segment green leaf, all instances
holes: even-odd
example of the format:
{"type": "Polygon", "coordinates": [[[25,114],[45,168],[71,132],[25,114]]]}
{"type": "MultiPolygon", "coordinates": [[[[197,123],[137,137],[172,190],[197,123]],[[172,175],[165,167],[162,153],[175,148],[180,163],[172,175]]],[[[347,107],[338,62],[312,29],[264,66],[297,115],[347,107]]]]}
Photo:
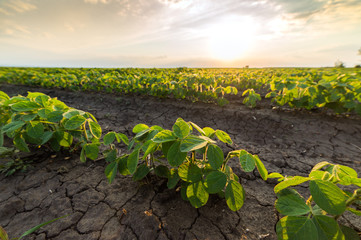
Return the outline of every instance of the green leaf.
{"type": "Polygon", "coordinates": [[[112,162],[106,166],[105,170],[105,174],[109,182],[110,185],[113,182],[117,172],[118,167],[118,163],[115,161],[112,162]]]}
{"type": "Polygon", "coordinates": [[[181,152],[180,149],[180,144],[182,144],[178,141],[177,141],[172,144],[167,153],[167,159],[170,165],[176,167],[182,164],[185,160],[187,156],[187,153],[181,152]]]}
{"type": "Polygon", "coordinates": [[[312,220],[310,218],[302,216],[288,216],[284,217],[277,223],[276,228],[277,235],[279,240],[318,240],[318,232],[316,227],[312,220]]]}
{"type": "Polygon", "coordinates": [[[168,188],[171,189],[175,187],[179,181],[180,179],[180,177],[179,177],[177,169],[171,169],[169,172],[168,180],[167,185],[168,188]]]}
{"type": "Polygon", "coordinates": [[[204,182],[204,186],[205,186],[208,193],[214,194],[219,192],[223,190],[227,182],[227,175],[220,171],[211,171],[206,177],[204,182]]]}
{"type": "Polygon", "coordinates": [[[339,227],[338,223],[332,218],[328,216],[322,215],[317,215],[312,218],[312,219],[318,231],[318,239],[321,240],[345,240],[345,239],[344,235],[339,227]]]}
{"type": "Polygon", "coordinates": [[[204,133],[205,131],[205,136],[210,137],[208,138],[212,138],[214,133],[215,133],[215,130],[209,127],[204,127],[206,128],[203,128],[204,133]]]}
{"type": "Polygon", "coordinates": [[[272,173],[268,174],[268,175],[267,179],[272,178],[278,178],[279,181],[281,181],[285,178],[284,177],[282,174],[278,173],[272,173]]]}
{"type": "Polygon", "coordinates": [[[145,160],[148,155],[154,153],[156,151],[159,144],[155,143],[150,140],[149,139],[149,144],[144,154],[142,159],[145,160]]]}
{"type": "Polygon", "coordinates": [[[86,162],[85,148],[85,144],[82,148],[80,156],[80,161],[84,163],[85,162],[86,162]]]}
{"type": "Polygon", "coordinates": [[[117,150],[115,149],[113,149],[107,153],[106,156],[105,160],[108,162],[112,162],[116,160],[117,156],[117,150]]]}
{"type": "Polygon", "coordinates": [[[92,144],[86,144],[84,148],[86,156],[86,157],[91,159],[92,160],[96,160],[98,156],[99,152],[99,148],[98,144],[94,143],[90,143],[92,144]]]}
{"type": "Polygon", "coordinates": [[[315,165],[314,166],[311,171],[311,172],[314,171],[319,170],[326,166],[332,164],[326,161],[324,161],[319,163],[318,163],[315,165]]]}
{"type": "Polygon", "coordinates": [[[280,191],[277,195],[278,199],[276,200],[275,205],[276,208],[281,214],[291,216],[305,215],[311,211],[310,207],[306,204],[304,199],[296,190],[287,188],[280,191]]]}
{"type": "Polygon", "coordinates": [[[60,217],[46,222],[38,225],[35,227],[27,231],[18,238],[18,240],[20,240],[24,237],[36,231],[42,227],[49,224],[61,219],[66,217],[70,215],[66,215],[61,217],[60,217]]]}
{"type": "Polygon", "coordinates": [[[89,121],[89,128],[92,135],[97,139],[99,139],[101,137],[102,131],[102,130],[99,124],[95,122],[91,121],[90,123],[89,121]]]}
{"type": "Polygon", "coordinates": [[[179,166],[178,170],[178,174],[182,180],[186,181],[187,182],[196,182],[200,181],[202,177],[202,173],[200,168],[196,165],[192,163],[188,162],[186,162],[179,166]]]}
{"type": "Polygon", "coordinates": [[[66,132],[55,132],[56,136],[57,135],[56,137],[58,140],[59,145],[65,147],[70,147],[73,141],[73,137],[70,133],[66,132]]]}
{"type": "Polygon", "coordinates": [[[172,128],[175,135],[176,136],[181,139],[185,138],[186,137],[190,134],[190,126],[182,119],[178,119],[173,126],[173,128],[172,128]]]}
{"type": "Polygon", "coordinates": [[[137,149],[133,151],[129,156],[127,162],[127,167],[130,173],[133,174],[136,170],[138,163],[139,159],[139,155],[140,149],[137,149]]]}
{"type": "Polygon", "coordinates": [[[217,138],[221,141],[225,143],[231,144],[233,143],[229,135],[225,132],[220,130],[216,130],[215,135],[216,133],[217,138]]]}
{"type": "Polygon", "coordinates": [[[72,117],[65,123],[65,126],[64,124],[65,129],[70,130],[75,130],[79,128],[80,126],[84,124],[86,120],[83,116],[77,115],[76,115],[72,117]]]}
{"type": "Polygon", "coordinates": [[[140,132],[149,128],[147,125],[143,124],[138,124],[133,128],[132,132],[136,134],[140,132]]]}
{"type": "Polygon", "coordinates": [[[334,184],[330,182],[321,180],[311,180],[309,186],[310,192],[316,204],[321,208],[327,212],[333,215],[339,215],[343,213],[346,209],[346,197],[338,187],[334,184]]]}
{"type": "Polygon", "coordinates": [[[9,100],[10,98],[5,92],[1,91],[0,92],[0,99],[3,100],[9,100]]]}
{"type": "Polygon", "coordinates": [[[25,122],[21,121],[12,121],[14,122],[10,122],[10,123],[5,125],[2,129],[3,132],[6,133],[10,133],[15,131],[19,129],[25,125],[25,122]]]}
{"type": "Polygon", "coordinates": [[[46,131],[41,138],[42,140],[40,145],[44,145],[46,143],[52,138],[53,134],[53,132],[51,131],[46,131]]]}
{"type": "Polygon", "coordinates": [[[191,135],[187,137],[181,142],[180,149],[181,152],[188,152],[197,150],[202,148],[206,146],[208,142],[208,141],[204,139],[197,136],[191,135]]]}
{"type": "Polygon", "coordinates": [[[230,181],[229,181],[225,191],[225,196],[226,202],[229,208],[233,211],[238,211],[243,205],[245,197],[245,193],[243,188],[241,184],[239,182],[232,180],[230,181]]]}
{"type": "Polygon", "coordinates": [[[35,102],[36,102],[42,106],[45,107],[48,105],[50,98],[49,96],[45,95],[40,95],[35,98],[35,102]]]}
{"type": "Polygon", "coordinates": [[[37,139],[42,138],[42,137],[44,133],[44,125],[41,123],[37,123],[37,124],[30,126],[31,127],[27,129],[27,134],[32,138],[37,139]]]}
{"type": "Polygon", "coordinates": [[[80,112],[78,110],[74,109],[71,109],[69,110],[65,113],[63,114],[64,118],[69,119],[74,116],[79,115],[80,115],[80,112]]]}
{"type": "Polygon", "coordinates": [[[30,151],[27,144],[24,139],[21,135],[17,135],[19,136],[14,137],[13,142],[15,146],[16,147],[21,151],[26,152],[30,152],[30,151]]]}
{"type": "Polygon", "coordinates": [[[103,141],[105,145],[109,145],[109,144],[113,143],[116,137],[116,133],[114,132],[109,132],[103,137],[103,141]]]}
{"type": "Polygon", "coordinates": [[[168,130],[164,130],[156,134],[152,140],[154,142],[159,143],[163,143],[172,141],[176,140],[176,137],[174,136],[172,131],[168,130]]]}
{"type": "Polygon", "coordinates": [[[201,180],[197,182],[191,183],[187,188],[186,195],[193,207],[198,208],[205,205],[207,203],[209,196],[209,195],[204,186],[201,180]]]}
{"type": "Polygon", "coordinates": [[[259,158],[257,155],[253,155],[256,165],[257,169],[260,174],[262,178],[262,179],[266,181],[268,176],[268,172],[263,163],[259,158]]]}
{"type": "Polygon", "coordinates": [[[129,145],[129,140],[128,138],[125,134],[121,133],[116,133],[116,137],[118,144],[121,140],[124,144],[129,145]]]}
{"type": "Polygon", "coordinates": [[[22,115],[20,119],[21,120],[26,122],[34,120],[37,116],[37,114],[24,114],[26,115],[22,115]]]}
{"type": "Polygon", "coordinates": [[[275,186],[274,191],[276,193],[277,193],[283,189],[284,189],[288,187],[298,185],[302,183],[310,180],[311,179],[307,177],[295,176],[293,177],[289,177],[285,178],[283,182],[281,182],[275,186]]]}
{"type": "Polygon", "coordinates": [[[146,138],[148,133],[153,130],[149,128],[147,129],[145,129],[137,133],[134,137],[134,139],[139,140],[137,141],[142,141],[146,138]]]}
{"type": "Polygon", "coordinates": [[[167,166],[163,165],[161,165],[157,166],[154,170],[156,175],[160,177],[168,178],[170,173],[170,172],[167,166]]]}
{"type": "Polygon", "coordinates": [[[18,102],[10,106],[13,111],[22,112],[32,111],[40,108],[41,107],[38,103],[29,101],[20,101],[22,102],[18,102]]]}
{"type": "Polygon", "coordinates": [[[144,164],[140,164],[142,165],[139,165],[134,173],[133,178],[134,181],[138,181],[144,178],[150,171],[149,167],[144,164]]]}
{"type": "Polygon", "coordinates": [[[347,210],[354,214],[358,216],[361,216],[361,211],[355,209],[350,207],[346,207],[348,208],[345,210],[347,210]]]}
{"type": "Polygon", "coordinates": [[[359,240],[360,238],[359,234],[354,230],[350,228],[343,225],[340,225],[340,228],[343,233],[345,237],[345,240],[359,240]]]}
{"type": "Polygon", "coordinates": [[[224,159],[223,152],[218,146],[211,144],[208,147],[207,152],[207,156],[209,163],[213,169],[217,170],[218,169],[222,166],[224,159]]]}
{"type": "Polygon", "coordinates": [[[48,122],[58,123],[59,122],[63,119],[63,112],[61,111],[54,111],[47,113],[45,118],[46,118],[48,122]]]}
{"type": "Polygon", "coordinates": [[[195,128],[201,135],[206,136],[206,134],[202,128],[201,128],[196,124],[192,122],[188,122],[190,125],[191,123],[191,126],[195,128]]]}
{"type": "MultiPolygon", "coordinates": [[[[9,240],[7,232],[0,226],[0,239],[3,240],[9,240]]],[[[1,98],[1,93],[2,93],[0,90],[0,96],[1,98]]]]}
{"type": "Polygon", "coordinates": [[[256,165],[255,159],[254,159],[253,155],[244,150],[241,150],[239,156],[240,163],[242,168],[245,172],[251,172],[255,169],[256,165]]]}
{"type": "Polygon", "coordinates": [[[118,169],[119,173],[125,176],[129,175],[130,173],[127,167],[127,165],[128,155],[125,155],[117,159],[118,165],[118,169]]]}

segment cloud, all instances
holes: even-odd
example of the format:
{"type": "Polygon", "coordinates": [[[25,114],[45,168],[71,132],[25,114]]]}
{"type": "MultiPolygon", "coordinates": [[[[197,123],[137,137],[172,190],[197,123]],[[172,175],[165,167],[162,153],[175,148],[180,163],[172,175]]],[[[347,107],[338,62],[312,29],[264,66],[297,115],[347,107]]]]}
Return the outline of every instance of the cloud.
{"type": "Polygon", "coordinates": [[[37,7],[28,0],[4,0],[0,5],[0,12],[2,12],[6,14],[6,15],[10,15],[13,13],[23,13],[31,11],[37,9],[37,7]]]}
{"type": "Polygon", "coordinates": [[[112,1],[110,0],[84,0],[85,3],[95,4],[100,3],[104,4],[108,4],[112,1]]]}

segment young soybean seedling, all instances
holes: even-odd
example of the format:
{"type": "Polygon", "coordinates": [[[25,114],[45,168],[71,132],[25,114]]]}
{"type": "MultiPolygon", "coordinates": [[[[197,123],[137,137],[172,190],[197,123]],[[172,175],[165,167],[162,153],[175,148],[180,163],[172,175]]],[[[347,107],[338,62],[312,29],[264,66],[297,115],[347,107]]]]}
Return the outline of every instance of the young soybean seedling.
{"type": "Polygon", "coordinates": [[[278,173],[272,173],[267,177],[272,178],[278,178],[280,183],[275,186],[274,190],[278,198],[275,204],[277,210],[285,216],[278,221],[276,228],[277,234],[279,240],[294,239],[304,239],[317,240],[330,239],[339,240],[343,239],[348,240],[357,240],[361,238],[356,231],[337,222],[338,219],[347,211],[361,217],[361,181],[354,169],[346,166],[333,164],[326,162],[322,162],[315,165],[311,171],[308,177],[295,176],[293,177],[284,177],[278,173]],[[292,187],[305,182],[309,182],[309,188],[311,196],[306,200],[292,187]],[[342,190],[338,185],[353,187],[355,191],[351,192],[342,190]]]}
{"type": "Polygon", "coordinates": [[[157,176],[168,178],[167,185],[169,189],[175,188],[179,182],[182,198],[190,202],[194,207],[198,208],[206,204],[210,194],[218,194],[224,196],[228,206],[231,210],[236,211],[240,209],[244,202],[245,195],[243,187],[239,182],[238,176],[233,173],[232,169],[228,164],[229,160],[233,158],[238,158],[240,165],[244,171],[250,172],[257,168],[262,178],[267,179],[268,173],[263,164],[257,156],[251,154],[244,150],[239,150],[231,151],[226,156],[216,142],[219,141],[229,144],[233,143],[229,135],[223,131],[219,130],[215,130],[209,127],[201,128],[193,122],[187,122],[179,117],[170,131],[156,125],[150,127],[144,124],[138,124],[133,129],[134,137],[129,144],[130,154],[113,160],[108,166],[106,174],[110,182],[112,182],[117,171],[124,175],[132,174],[134,180],[142,180],[149,172],[154,171],[157,176]]]}

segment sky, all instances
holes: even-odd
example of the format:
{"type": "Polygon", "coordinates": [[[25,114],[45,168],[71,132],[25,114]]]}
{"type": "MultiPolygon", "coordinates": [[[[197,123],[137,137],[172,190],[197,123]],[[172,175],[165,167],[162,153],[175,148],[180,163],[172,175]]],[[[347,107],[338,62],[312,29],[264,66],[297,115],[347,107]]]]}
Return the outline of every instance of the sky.
{"type": "Polygon", "coordinates": [[[71,67],[243,67],[247,65],[251,67],[318,67],[333,66],[337,60],[342,61],[349,68],[361,63],[361,0],[0,0],[0,66],[71,67]]]}

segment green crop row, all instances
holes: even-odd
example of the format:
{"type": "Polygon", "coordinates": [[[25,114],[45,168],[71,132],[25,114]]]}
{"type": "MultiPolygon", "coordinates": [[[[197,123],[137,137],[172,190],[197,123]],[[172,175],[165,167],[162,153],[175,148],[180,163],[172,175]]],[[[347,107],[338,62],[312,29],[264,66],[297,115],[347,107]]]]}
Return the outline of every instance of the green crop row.
{"type": "Polygon", "coordinates": [[[133,68],[119,69],[78,69],[56,68],[0,68],[0,82],[38,86],[49,88],[60,88],[78,91],[101,91],[119,93],[132,93],[162,97],[171,97],[195,101],[214,102],[223,105],[228,103],[231,95],[244,96],[243,103],[250,107],[255,107],[262,97],[269,98],[278,105],[283,105],[287,104],[291,107],[309,109],[320,108],[333,109],[336,113],[349,112],[355,112],[361,116],[361,69],[322,68],[318,69],[304,68],[280,68],[258,69],[192,69],[186,68],[164,69],[137,69],[133,68]]]}
{"type": "MultiPolygon", "coordinates": [[[[245,192],[237,176],[228,164],[231,159],[236,159],[244,172],[252,172],[256,169],[263,180],[276,177],[279,182],[274,189],[277,196],[275,207],[283,216],[276,225],[276,232],[279,240],[299,239],[324,240],[359,240],[359,233],[337,221],[346,211],[361,217],[361,179],[356,171],[350,167],[323,162],[316,164],[308,176],[284,176],[279,173],[269,173],[257,155],[253,155],[242,149],[226,153],[217,145],[220,141],[226,144],[233,144],[232,140],[226,132],[208,127],[203,128],[192,122],[187,122],[180,118],[176,120],[171,130],[155,125],[150,127],[144,124],[139,124],[133,127],[134,136],[131,141],[123,133],[109,132],[102,137],[102,130],[96,119],[89,113],[69,107],[62,102],[41,93],[28,93],[28,97],[18,96],[10,98],[6,93],[0,91],[0,157],[8,161],[8,164],[0,165],[0,171],[10,174],[22,169],[20,164],[15,163],[20,158],[19,151],[28,152],[43,146],[58,151],[62,148],[73,150],[80,149],[80,161],[84,162],[88,159],[96,160],[102,153],[107,163],[104,173],[111,184],[117,174],[126,175],[133,175],[133,180],[138,181],[143,179],[151,172],[160,177],[165,178],[169,189],[179,187],[182,198],[196,208],[204,206],[207,202],[210,194],[215,194],[224,199],[231,210],[236,211],[242,207],[245,199],[245,192]],[[309,182],[310,197],[306,200],[292,187],[309,182]],[[128,146],[128,154],[121,154],[114,142],[123,143],[128,146]],[[13,146],[4,146],[4,134],[13,141],[13,146]],[[104,146],[108,149],[100,153],[100,145],[104,146]],[[347,190],[342,187],[347,185],[347,190]]],[[[8,240],[7,232],[0,227],[0,240],[8,240]]],[[[56,220],[56,219],[27,231],[24,236],[44,225],[56,220]]]]}

